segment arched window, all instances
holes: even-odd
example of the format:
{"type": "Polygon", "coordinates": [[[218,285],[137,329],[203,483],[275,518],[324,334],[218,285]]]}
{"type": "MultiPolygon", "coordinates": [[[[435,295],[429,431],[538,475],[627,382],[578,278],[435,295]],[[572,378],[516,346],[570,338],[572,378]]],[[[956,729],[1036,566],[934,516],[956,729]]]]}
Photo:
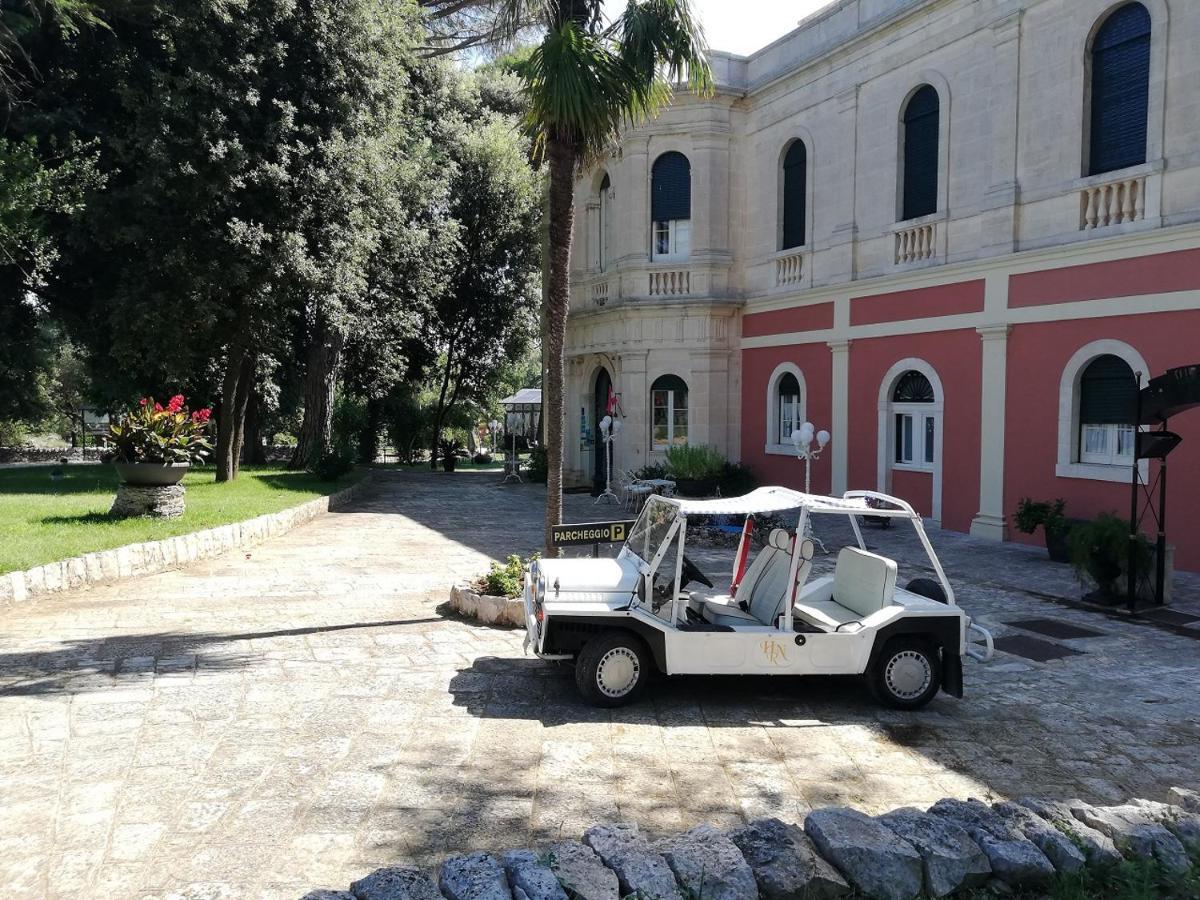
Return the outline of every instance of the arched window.
{"type": "Polygon", "coordinates": [[[656,450],[687,443],[688,429],[688,389],[685,382],[679,377],[674,375],[662,375],[654,381],[651,388],[651,448],[656,450]]]}
{"type": "Polygon", "coordinates": [[[1096,358],[1084,369],[1080,381],[1079,414],[1079,463],[1128,466],[1134,461],[1136,386],[1133,370],[1125,361],[1115,355],[1107,354],[1096,358]]]}
{"type": "Polygon", "coordinates": [[[936,212],[938,204],[938,177],[940,100],[936,90],[928,84],[919,88],[909,99],[903,114],[902,220],[919,218],[936,212]]]}
{"type": "Polygon", "coordinates": [[[911,369],[900,376],[893,390],[891,407],[894,418],[895,440],[893,461],[896,465],[915,469],[932,470],[935,462],[936,417],[932,408],[935,401],[935,392],[928,378],[923,374],[911,369]]]}
{"type": "Polygon", "coordinates": [[[802,421],[802,396],[800,384],[795,375],[787,371],[779,380],[777,390],[777,442],[781,444],[786,443],[802,421]]]}
{"type": "Polygon", "coordinates": [[[612,214],[611,205],[611,184],[609,175],[606,171],[601,181],[599,189],[599,217],[598,232],[599,244],[598,255],[599,267],[602,272],[608,269],[611,250],[611,237],[612,229],[611,218],[612,214]]]}
{"type": "Polygon", "coordinates": [[[682,153],[672,151],[663,154],[656,159],[652,167],[651,182],[652,259],[686,259],[690,253],[691,174],[689,161],[682,153]]]}
{"type": "Polygon", "coordinates": [[[805,144],[800,140],[794,140],[789,146],[783,160],[782,177],[782,233],[781,246],[783,250],[804,246],[806,239],[807,156],[805,144]]]}
{"type": "Polygon", "coordinates": [[[1090,106],[1090,132],[1088,174],[1095,175],[1141,164],[1146,161],[1150,61],[1151,17],[1142,3],[1133,2],[1121,6],[1109,14],[1095,34],[1090,53],[1091,83],[1090,106]]]}

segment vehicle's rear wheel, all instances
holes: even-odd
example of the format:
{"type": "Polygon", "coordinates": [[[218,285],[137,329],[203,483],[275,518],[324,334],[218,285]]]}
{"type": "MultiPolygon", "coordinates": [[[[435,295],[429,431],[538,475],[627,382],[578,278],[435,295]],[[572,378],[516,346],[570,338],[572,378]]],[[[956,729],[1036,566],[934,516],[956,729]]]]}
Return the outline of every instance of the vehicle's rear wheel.
{"type": "Polygon", "coordinates": [[[938,603],[947,604],[946,594],[940,583],[934,579],[919,577],[911,580],[906,586],[907,591],[933,600],[938,603]]]}
{"type": "Polygon", "coordinates": [[[653,664],[644,642],[631,632],[618,630],[604,634],[589,642],[582,648],[576,661],[575,674],[577,686],[584,699],[592,705],[602,707],[616,707],[633,701],[643,690],[653,664]]]}
{"type": "Polygon", "coordinates": [[[934,642],[915,636],[907,636],[891,639],[877,658],[868,676],[872,692],[878,701],[893,708],[909,710],[919,709],[929,703],[940,689],[941,684],[939,655],[934,642]]]}

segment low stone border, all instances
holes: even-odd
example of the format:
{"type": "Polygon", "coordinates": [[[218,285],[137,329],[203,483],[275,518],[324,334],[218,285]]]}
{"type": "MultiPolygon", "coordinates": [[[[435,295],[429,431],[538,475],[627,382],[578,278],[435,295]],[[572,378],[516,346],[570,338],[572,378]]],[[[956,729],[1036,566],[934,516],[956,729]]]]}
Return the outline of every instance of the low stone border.
{"type": "Polygon", "coordinates": [[[349,891],[316,890],[301,900],[618,900],[622,897],[722,900],[781,900],[862,896],[884,900],[911,900],[923,896],[943,896],[989,884],[1001,891],[1047,887],[1056,875],[1119,862],[1124,858],[1152,858],[1168,870],[1185,871],[1193,865],[1189,854],[1200,852],[1200,793],[1173,787],[1167,803],[1135,799],[1124,805],[1100,808],[1077,800],[1063,802],[1033,799],[986,804],[977,800],[940,800],[926,812],[906,807],[875,818],[842,806],[810,812],[802,828],[771,817],[724,832],[704,824],[683,834],[653,841],[632,824],[598,825],[585,832],[581,841],[559,840],[540,853],[519,849],[495,856],[478,851],[445,860],[435,876],[411,867],[383,867],[350,885],[349,891]]]}
{"type": "Polygon", "coordinates": [[[449,602],[450,608],[463,615],[485,624],[509,625],[525,628],[523,599],[519,598],[510,598],[494,595],[481,594],[468,585],[453,585],[451,589],[449,602]]]}
{"type": "Polygon", "coordinates": [[[316,498],[294,507],[243,521],[151,542],[133,544],[50,563],[27,570],[0,575],[0,607],[28,601],[52,593],[163,571],[222,554],[231,550],[248,547],[282,534],[326,512],[347,504],[372,480],[372,473],[368,472],[362,480],[334,494],[316,498]]]}

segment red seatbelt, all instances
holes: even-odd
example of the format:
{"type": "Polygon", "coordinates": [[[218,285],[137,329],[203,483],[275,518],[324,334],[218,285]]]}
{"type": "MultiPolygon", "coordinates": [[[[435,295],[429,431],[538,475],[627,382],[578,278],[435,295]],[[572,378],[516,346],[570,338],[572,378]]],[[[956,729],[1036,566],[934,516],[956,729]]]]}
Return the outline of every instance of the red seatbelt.
{"type": "Polygon", "coordinates": [[[745,521],[735,559],[734,576],[730,592],[731,597],[736,596],[737,589],[746,571],[751,537],[754,526],[753,518],[748,516],[745,521]]]}

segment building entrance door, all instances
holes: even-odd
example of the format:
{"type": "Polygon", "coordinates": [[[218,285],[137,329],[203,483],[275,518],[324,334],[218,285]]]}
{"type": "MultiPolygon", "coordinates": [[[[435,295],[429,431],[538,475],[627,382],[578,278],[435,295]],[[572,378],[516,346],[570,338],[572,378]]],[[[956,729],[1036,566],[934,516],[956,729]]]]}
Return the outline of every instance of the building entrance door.
{"type": "Polygon", "coordinates": [[[606,481],[607,448],[602,438],[599,423],[604,418],[612,385],[611,377],[605,368],[601,368],[596,376],[594,395],[594,403],[592,423],[594,431],[593,451],[593,485],[592,496],[597,496],[605,489],[606,481]]]}

